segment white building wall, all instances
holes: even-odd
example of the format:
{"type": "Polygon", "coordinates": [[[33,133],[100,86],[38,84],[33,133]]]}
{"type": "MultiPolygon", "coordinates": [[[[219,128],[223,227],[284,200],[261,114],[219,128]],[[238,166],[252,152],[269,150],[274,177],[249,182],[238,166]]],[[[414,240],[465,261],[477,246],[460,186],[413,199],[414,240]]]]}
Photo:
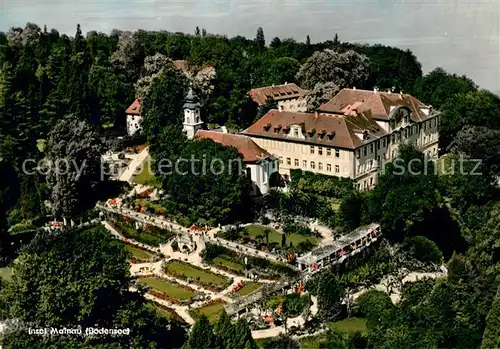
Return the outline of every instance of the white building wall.
{"type": "Polygon", "coordinates": [[[130,136],[134,135],[135,133],[140,132],[141,128],[141,120],[142,120],[141,116],[135,115],[126,115],[126,120],[127,134],[130,136]]]}

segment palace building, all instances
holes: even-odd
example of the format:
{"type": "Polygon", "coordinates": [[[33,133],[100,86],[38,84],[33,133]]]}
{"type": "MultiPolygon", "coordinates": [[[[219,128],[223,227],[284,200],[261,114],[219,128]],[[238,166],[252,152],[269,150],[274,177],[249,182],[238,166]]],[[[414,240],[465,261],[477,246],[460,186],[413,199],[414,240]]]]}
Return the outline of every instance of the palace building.
{"type": "Polygon", "coordinates": [[[371,189],[377,182],[379,167],[392,160],[397,155],[398,147],[404,143],[412,143],[429,157],[438,157],[438,134],[439,112],[408,94],[350,89],[344,89],[313,113],[306,113],[282,109],[271,110],[242,133],[253,139],[255,143],[280,160],[279,172],[285,179],[289,179],[290,169],[300,169],[317,173],[354,179],[360,189],[371,189]]]}
{"type": "Polygon", "coordinates": [[[287,83],[280,85],[275,85],[251,89],[248,93],[249,97],[260,107],[264,107],[268,103],[274,101],[276,102],[280,110],[300,112],[306,112],[306,101],[304,97],[308,91],[302,89],[294,83],[287,83]]]}

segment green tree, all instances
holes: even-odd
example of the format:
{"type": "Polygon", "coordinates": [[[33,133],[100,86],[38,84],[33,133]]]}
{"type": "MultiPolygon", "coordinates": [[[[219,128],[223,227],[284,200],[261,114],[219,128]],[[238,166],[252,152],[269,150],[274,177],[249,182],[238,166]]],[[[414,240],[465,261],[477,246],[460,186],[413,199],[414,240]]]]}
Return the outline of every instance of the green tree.
{"type": "Polygon", "coordinates": [[[262,348],[265,349],[300,349],[300,345],[299,342],[286,335],[280,335],[280,336],[267,339],[262,343],[262,348]]]}
{"type": "Polygon", "coordinates": [[[417,95],[423,102],[431,105],[437,108],[441,108],[446,102],[450,98],[457,94],[472,92],[477,90],[477,85],[470,79],[465,76],[459,76],[455,74],[451,74],[440,68],[436,68],[424,76],[420,82],[420,86],[417,87],[417,95]]]}
{"type": "Polygon", "coordinates": [[[391,163],[387,164],[379,178],[379,182],[371,194],[368,201],[368,207],[371,216],[371,220],[380,222],[385,232],[393,238],[402,239],[411,227],[425,220],[433,210],[439,206],[441,199],[438,193],[438,179],[432,163],[427,160],[424,155],[413,147],[405,145],[400,147],[398,157],[391,163]]]}
{"type": "Polygon", "coordinates": [[[175,323],[169,331],[167,321],[150,308],[141,294],[129,291],[130,280],[128,256],[122,246],[112,243],[112,237],[101,226],[48,234],[38,234],[23,251],[14,265],[14,276],[1,293],[2,300],[8,305],[9,317],[17,319],[24,325],[36,327],[75,328],[79,327],[130,328],[130,336],[114,337],[110,336],[96,337],[36,337],[26,338],[24,329],[13,332],[2,339],[2,345],[7,348],[21,348],[20,343],[28,341],[36,345],[28,347],[65,347],[109,345],[117,347],[152,348],[165,347],[178,347],[183,338],[182,331],[174,332],[175,323]]]}
{"type": "Polygon", "coordinates": [[[51,190],[52,208],[54,216],[73,218],[86,209],[92,207],[102,180],[101,161],[101,154],[104,149],[96,130],[86,122],[80,120],[73,115],[69,115],[58,123],[49,135],[47,150],[47,157],[49,164],[47,179],[51,190]]]}
{"type": "Polygon", "coordinates": [[[301,67],[296,77],[303,88],[312,89],[319,83],[323,83],[332,82],[341,88],[357,86],[362,86],[366,81],[369,75],[369,70],[370,64],[368,58],[351,50],[344,53],[339,53],[334,50],[327,50],[315,52],[301,67]]]}
{"type": "Polygon", "coordinates": [[[261,26],[257,29],[257,33],[255,39],[255,43],[258,49],[260,50],[264,50],[265,48],[265,41],[264,32],[261,26]]]}
{"type": "Polygon", "coordinates": [[[250,205],[249,199],[251,191],[251,183],[243,174],[242,156],[235,148],[228,148],[211,140],[201,140],[188,143],[180,155],[179,159],[191,159],[187,161],[179,161],[173,166],[177,169],[166,180],[166,192],[171,196],[166,205],[172,210],[188,217],[192,224],[203,218],[210,226],[219,222],[224,223],[243,219],[250,213],[248,209],[250,205]]]}
{"type": "Polygon", "coordinates": [[[491,129],[500,129],[500,98],[488,91],[481,90],[464,93],[459,93],[452,96],[441,107],[442,114],[440,118],[439,129],[440,136],[439,140],[441,148],[446,148],[455,138],[458,132],[465,126],[482,126],[491,129]]]}
{"type": "Polygon", "coordinates": [[[187,343],[189,349],[197,349],[214,348],[214,339],[213,328],[208,319],[205,315],[201,315],[199,319],[196,322],[192,329],[187,343]]]}
{"type": "Polygon", "coordinates": [[[414,258],[421,261],[426,262],[430,262],[438,264],[442,263],[443,257],[442,253],[434,242],[423,236],[413,236],[405,238],[405,239],[402,245],[402,249],[410,254],[414,258]]]}
{"type": "Polygon", "coordinates": [[[481,349],[484,349],[500,347],[500,291],[497,291],[496,296],[492,303],[491,309],[486,320],[487,324],[484,332],[482,341],[481,345],[481,349]]]}
{"type": "Polygon", "coordinates": [[[395,308],[388,294],[382,291],[371,290],[364,293],[356,300],[355,307],[355,312],[367,320],[367,325],[370,327],[380,326],[382,324],[387,324],[391,322],[394,316],[395,308]]]}

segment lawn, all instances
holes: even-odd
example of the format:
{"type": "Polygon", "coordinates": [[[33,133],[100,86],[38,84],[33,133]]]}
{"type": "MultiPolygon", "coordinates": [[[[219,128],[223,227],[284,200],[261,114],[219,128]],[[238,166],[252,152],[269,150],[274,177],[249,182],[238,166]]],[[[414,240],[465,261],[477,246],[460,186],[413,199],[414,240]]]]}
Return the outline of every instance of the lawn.
{"type": "Polygon", "coordinates": [[[0,279],[2,279],[6,281],[10,281],[12,277],[12,269],[9,267],[3,267],[5,268],[0,268],[0,279]]]}
{"type": "Polygon", "coordinates": [[[320,334],[322,335],[305,337],[299,339],[299,341],[301,348],[308,349],[320,349],[320,345],[323,343],[326,343],[327,338],[327,334],[320,334]]]}
{"type": "Polygon", "coordinates": [[[240,289],[236,292],[239,295],[244,296],[249,294],[255,291],[261,287],[261,285],[257,283],[252,282],[248,282],[250,283],[247,283],[240,289]]]}
{"type": "MultiPolygon", "coordinates": [[[[244,228],[248,233],[251,238],[255,240],[257,236],[261,235],[263,236],[262,241],[265,241],[265,235],[264,230],[269,229],[270,230],[269,237],[269,242],[275,242],[281,245],[282,239],[282,234],[275,229],[258,225],[250,225],[244,228]]],[[[305,236],[298,234],[292,233],[285,236],[288,245],[291,241],[295,247],[301,242],[309,240],[315,245],[317,244],[317,239],[313,236],[305,236]]]]}
{"type": "Polygon", "coordinates": [[[141,185],[147,184],[154,179],[154,177],[150,169],[150,159],[149,157],[144,161],[141,172],[135,175],[133,179],[133,182],[139,184],[143,184],[141,185]]]}
{"type": "Polygon", "coordinates": [[[182,262],[178,261],[173,261],[167,264],[167,271],[174,274],[180,274],[185,276],[188,278],[196,279],[204,283],[209,284],[213,284],[220,287],[226,286],[229,280],[225,277],[221,275],[218,275],[207,270],[203,270],[182,262]]]}
{"type": "Polygon", "coordinates": [[[337,330],[340,332],[351,333],[358,332],[358,331],[362,332],[366,330],[366,320],[363,318],[357,318],[353,317],[355,318],[347,318],[343,320],[331,323],[329,323],[329,327],[337,330]]]}
{"type": "Polygon", "coordinates": [[[241,263],[233,262],[229,257],[222,255],[224,256],[213,258],[212,263],[216,265],[221,265],[234,270],[239,271],[244,271],[245,269],[244,265],[240,264],[241,263]]]}
{"type": "Polygon", "coordinates": [[[190,315],[195,319],[202,315],[206,316],[211,323],[215,322],[218,318],[224,307],[226,303],[221,301],[220,301],[202,307],[200,308],[194,309],[190,311],[190,315]]]}
{"type": "Polygon", "coordinates": [[[131,253],[133,257],[140,259],[149,259],[153,256],[147,252],[135,247],[128,244],[126,244],[126,250],[130,252],[131,253]]]}
{"type": "Polygon", "coordinates": [[[159,184],[157,179],[151,171],[151,167],[150,163],[151,159],[148,157],[143,164],[143,166],[141,172],[137,174],[133,177],[133,182],[137,184],[145,185],[149,185],[153,186],[157,188],[161,188],[161,184],[160,183],[159,184]]]}
{"type": "Polygon", "coordinates": [[[150,286],[151,287],[156,290],[163,293],[168,296],[181,300],[186,300],[192,298],[194,292],[185,289],[173,283],[155,278],[148,278],[146,279],[142,279],[140,282],[150,286]]]}

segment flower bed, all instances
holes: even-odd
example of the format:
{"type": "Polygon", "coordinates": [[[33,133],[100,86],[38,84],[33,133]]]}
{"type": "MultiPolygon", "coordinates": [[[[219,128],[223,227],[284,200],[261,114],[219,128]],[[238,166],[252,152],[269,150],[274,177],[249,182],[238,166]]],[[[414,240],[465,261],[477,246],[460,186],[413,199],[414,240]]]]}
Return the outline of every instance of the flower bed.
{"type": "Polygon", "coordinates": [[[191,303],[192,299],[195,295],[196,291],[190,287],[182,285],[174,281],[153,276],[154,277],[148,276],[150,277],[139,277],[140,282],[148,286],[149,288],[148,293],[160,299],[170,302],[174,304],[183,303],[191,303]]]}
{"type": "Polygon", "coordinates": [[[208,318],[210,322],[214,322],[218,320],[219,315],[223,310],[226,303],[218,298],[217,300],[213,300],[196,309],[193,309],[188,313],[196,320],[199,316],[204,315],[208,318]]]}
{"type": "Polygon", "coordinates": [[[175,321],[179,323],[184,324],[185,320],[176,313],[175,310],[161,304],[154,302],[154,307],[158,309],[156,310],[159,312],[167,318],[167,319],[175,321]]]}
{"type": "Polygon", "coordinates": [[[173,260],[165,264],[163,268],[165,273],[173,277],[200,285],[202,287],[215,292],[220,292],[229,286],[232,282],[232,280],[224,276],[216,274],[208,270],[203,269],[181,261],[173,260]]]}

